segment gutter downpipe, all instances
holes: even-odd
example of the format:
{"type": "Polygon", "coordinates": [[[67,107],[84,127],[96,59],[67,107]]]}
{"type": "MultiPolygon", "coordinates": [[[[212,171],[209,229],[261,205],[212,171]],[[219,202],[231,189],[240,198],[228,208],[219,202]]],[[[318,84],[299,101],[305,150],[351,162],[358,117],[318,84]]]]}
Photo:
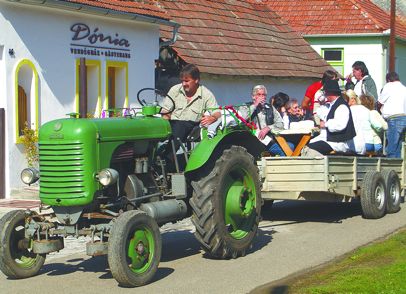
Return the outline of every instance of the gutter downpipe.
{"type": "Polygon", "coordinates": [[[166,20],[156,17],[152,17],[139,14],[124,12],[114,10],[95,7],[88,5],[75,3],[66,1],[54,0],[0,0],[15,3],[19,3],[33,5],[37,6],[40,5],[48,7],[57,8],[63,8],[79,12],[96,14],[97,15],[108,16],[121,19],[133,20],[162,25],[173,27],[173,35],[171,39],[163,43],[167,45],[171,45],[176,42],[178,30],[180,25],[174,21],[166,20]]]}
{"type": "Polygon", "coordinates": [[[381,33],[364,33],[346,34],[313,34],[301,35],[305,38],[320,37],[376,37],[389,36],[390,34],[391,33],[387,30],[381,33]]]}
{"type": "Polygon", "coordinates": [[[169,46],[173,45],[176,41],[178,36],[178,32],[180,25],[176,23],[176,26],[173,27],[172,36],[172,38],[170,40],[162,42],[159,43],[160,48],[169,46]]]}

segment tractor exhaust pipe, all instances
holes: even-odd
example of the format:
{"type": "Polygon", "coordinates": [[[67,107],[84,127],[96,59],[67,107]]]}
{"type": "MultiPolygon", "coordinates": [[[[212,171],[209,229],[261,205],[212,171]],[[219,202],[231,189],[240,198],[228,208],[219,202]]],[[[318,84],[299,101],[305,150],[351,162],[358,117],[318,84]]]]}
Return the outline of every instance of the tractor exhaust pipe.
{"type": "Polygon", "coordinates": [[[172,199],[168,200],[146,203],[140,204],[140,209],[147,213],[150,216],[155,219],[158,224],[163,224],[169,222],[176,221],[182,219],[186,216],[187,212],[187,206],[184,200],[180,200],[172,199]]]}

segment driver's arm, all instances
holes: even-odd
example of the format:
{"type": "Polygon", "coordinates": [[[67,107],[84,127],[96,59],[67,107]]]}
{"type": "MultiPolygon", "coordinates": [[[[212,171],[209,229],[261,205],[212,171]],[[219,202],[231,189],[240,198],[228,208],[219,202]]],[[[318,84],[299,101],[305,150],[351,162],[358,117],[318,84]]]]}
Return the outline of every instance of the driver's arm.
{"type": "MultiPolygon", "coordinates": [[[[162,118],[167,119],[171,119],[171,114],[169,113],[168,114],[165,112],[169,112],[171,109],[175,110],[176,109],[176,105],[174,105],[172,101],[166,96],[165,96],[163,100],[161,114],[162,112],[162,118]]],[[[176,94],[179,90],[180,89],[175,89],[176,85],[175,85],[168,91],[167,95],[173,98],[174,97],[178,94],[176,94]]]]}
{"type": "Polygon", "coordinates": [[[166,109],[165,109],[161,111],[162,115],[162,118],[169,120],[171,119],[171,114],[165,114],[166,109]]]}
{"type": "Polygon", "coordinates": [[[218,109],[219,107],[215,97],[212,93],[212,92],[205,88],[206,89],[204,93],[203,93],[207,98],[205,105],[205,109],[216,109],[211,111],[210,110],[211,114],[209,115],[204,115],[201,119],[201,125],[206,127],[211,124],[218,120],[221,116],[221,111],[218,109]]]}

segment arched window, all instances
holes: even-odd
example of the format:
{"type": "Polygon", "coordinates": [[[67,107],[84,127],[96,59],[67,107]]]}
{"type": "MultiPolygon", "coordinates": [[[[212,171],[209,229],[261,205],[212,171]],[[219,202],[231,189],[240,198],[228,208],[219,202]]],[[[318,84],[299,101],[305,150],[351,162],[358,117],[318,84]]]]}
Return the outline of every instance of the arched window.
{"type": "Polygon", "coordinates": [[[15,125],[16,127],[16,142],[19,143],[22,132],[26,125],[33,130],[38,128],[38,74],[34,65],[31,61],[24,59],[17,65],[15,73],[15,113],[16,121],[15,125]]]}

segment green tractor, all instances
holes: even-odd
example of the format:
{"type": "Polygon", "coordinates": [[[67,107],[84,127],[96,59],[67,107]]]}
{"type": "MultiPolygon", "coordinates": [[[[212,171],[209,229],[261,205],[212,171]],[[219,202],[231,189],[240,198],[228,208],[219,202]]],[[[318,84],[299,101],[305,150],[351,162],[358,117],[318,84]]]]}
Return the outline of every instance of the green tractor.
{"type": "Polygon", "coordinates": [[[180,155],[187,162],[184,171],[168,172],[165,160],[160,158],[158,150],[163,141],[171,138],[170,122],[158,116],[161,110],[156,98],[154,103],[147,103],[139,97],[141,92],[154,89],[144,88],[137,95],[143,111],[127,111],[125,116],[100,119],[83,119],[75,117],[55,120],[44,124],[39,130],[39,172],[33,168],[24,169],[21,174],[22,181],[29,185],[39,180],[40,212],[18,210],[9,212],[0,219],[0,269],[8,277],[18,279],[36,275],[44,263],[46,254],[64,249],[64,236],[89,236],[91,241],[86,244],[87,255],[95,256],[107,254],[110,271],[120,285],[128,287],[140,286],[150,282],[157,270],[161,256],[162,244],[159,225],[190,217],[196,229],[195,235],[205,251],[214,258],[234,258],[245,255],[249,249],[257,232],[262,202],[260,181],[255,161],[262,150],[262,146],[247,126],[241,123],[219,130],[214,138],[209,138],[203,133],[201,141],[191,150],[183,145],[184,154],[173,154],[176,163],[180,155]]]}

